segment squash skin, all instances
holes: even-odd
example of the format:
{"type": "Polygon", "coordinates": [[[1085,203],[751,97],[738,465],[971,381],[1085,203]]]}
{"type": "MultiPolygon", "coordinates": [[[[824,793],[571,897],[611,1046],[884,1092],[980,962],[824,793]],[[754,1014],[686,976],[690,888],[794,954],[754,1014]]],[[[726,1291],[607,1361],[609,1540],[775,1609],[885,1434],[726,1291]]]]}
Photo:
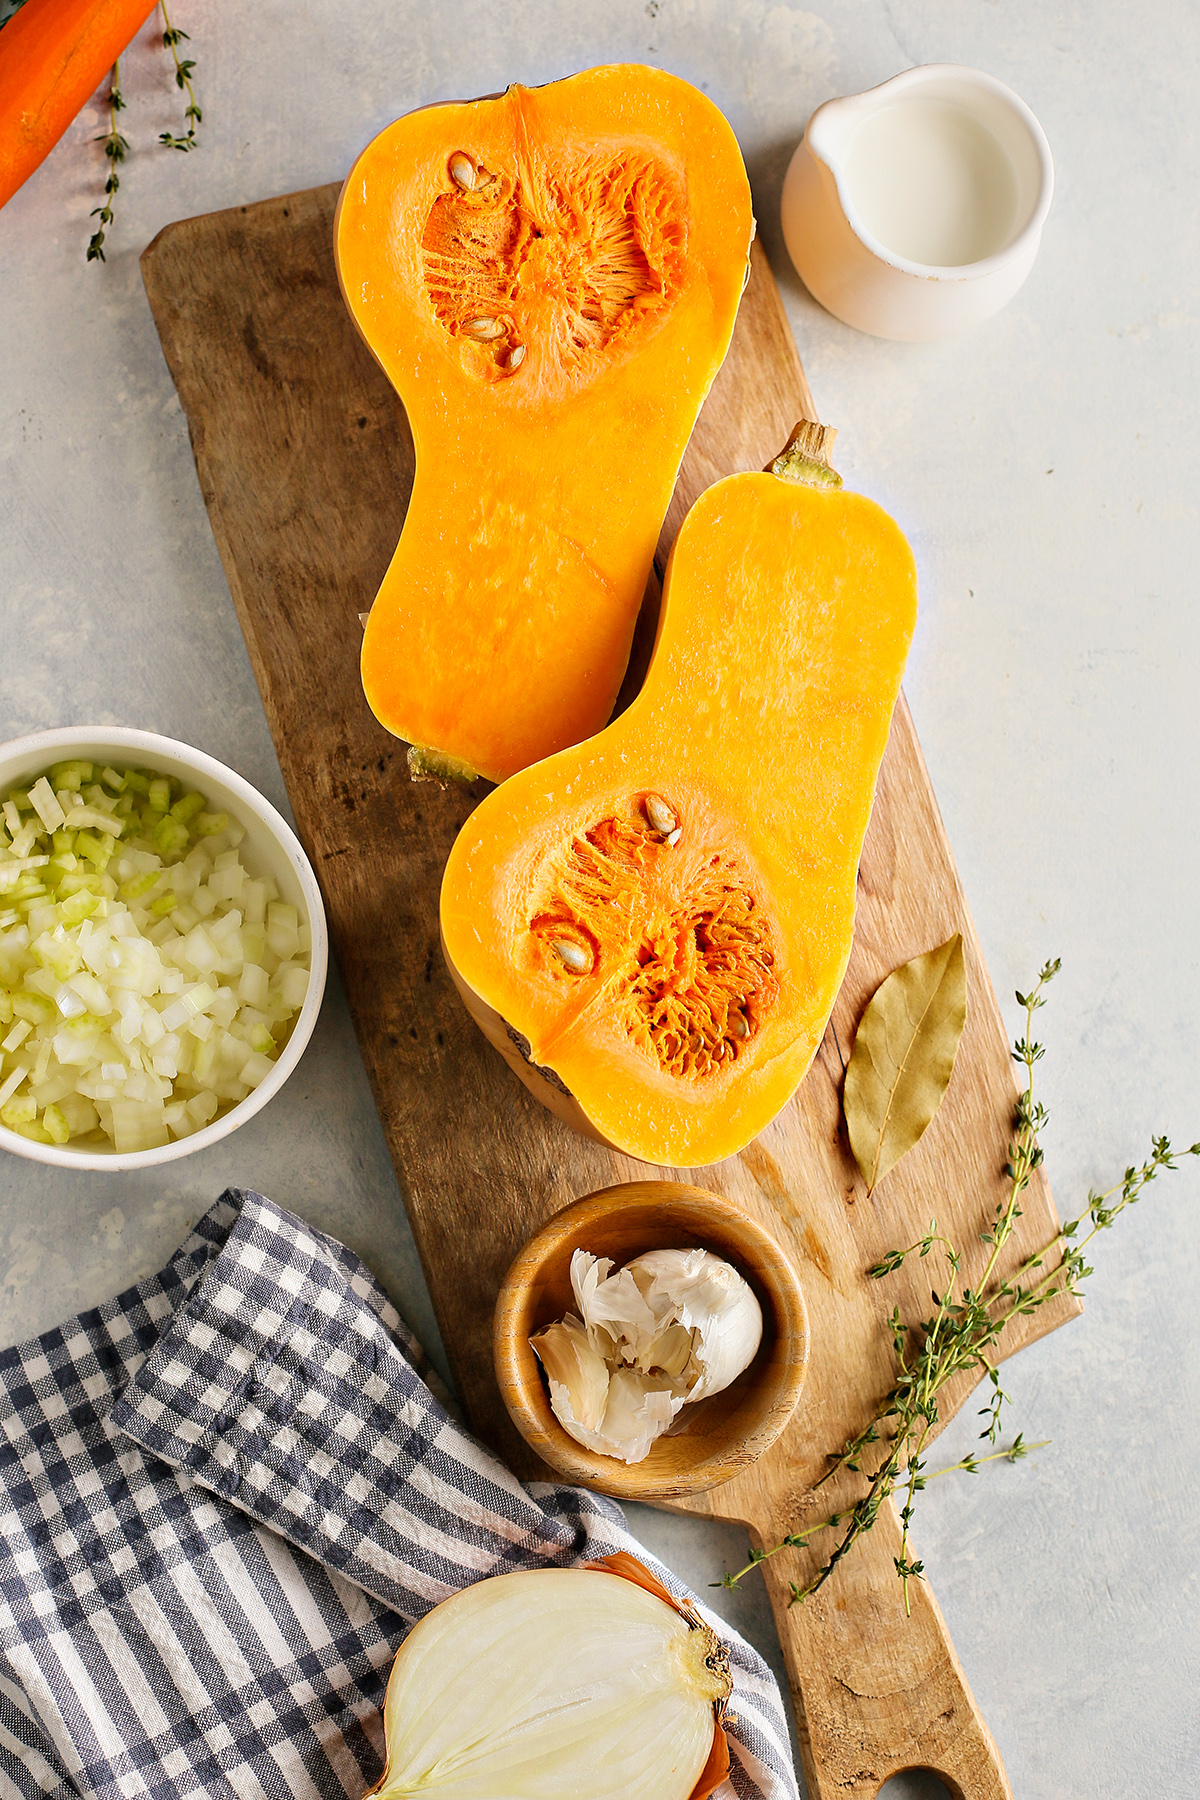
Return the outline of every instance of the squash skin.
{"type": "Polygon", "coordinates": [[[717,1162],[749,1143],[787,1102],[813,1060],[844,974],[852,942],[857,866],[917,609],[913,554],[895,523],[869,499],[843,491],[817,491],[765,474],[730,477],[701,495],[680,530],[668,567],[658,638],[645,685],[629,709],[594,739],[531,768],[485,799],[467,821],[449,857],[441,897],[442,944],[453,978],[477,1019],[533,1092],[567,1121],[642,1161],[682,1168],[717,1162]],[[629,1036],[619,1017],[628,962],[602,942],[594,971],[576,978],[528,952],[530,902],[554,848],[649,793],[666,795],[682,821],[681,842],[646,853],[654,865],[691,847],[698,868],[710,851],[733,857],[770,939],[777,993],[724,1065],[692,1080],[663,1067],[629,1036]],[[498,1036],[510,1026],[529,1042],[531,1062],[554,1071],[571,1096],[558,1095],[498,1036]]]}
{"type": "Polygon", "coordinates": [[[734,134],[713,104],[677,76],[633,65],[593,69],[536,91],[515,87],[495,99],[425,108],[388,126],[359,156],[344,185],[335,226],[335,253],[343,292],[355,323],[408,409],[417,471],[404,531],[368,618],[362,648],[362,682],[370,707],[392,733],[497,781],[604,726],[619,690],[661,525],[694,420],[730,342],[753,233],[750,191],[734,134]],[[436,260],[421,240],[437,204],[457,199],[448,167],[456,152],[518,184],[532,206],[565,172],[572,202],[585,162],[597,193],[613,173],[651,252],[637,295],[608,323],[605,343],[563,356],[558,305],[566,250],[542,249],[555,232],[525,243],[508,336],[524,338],[520,367],[505,371],[491,345],[472,341],[429,276],[436,260]]]}

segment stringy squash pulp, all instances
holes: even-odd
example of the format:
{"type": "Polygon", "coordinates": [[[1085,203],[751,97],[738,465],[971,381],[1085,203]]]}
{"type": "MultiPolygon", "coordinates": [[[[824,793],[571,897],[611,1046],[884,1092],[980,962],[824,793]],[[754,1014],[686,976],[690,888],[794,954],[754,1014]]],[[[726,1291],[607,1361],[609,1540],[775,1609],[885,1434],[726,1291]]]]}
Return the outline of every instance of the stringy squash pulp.
{"type": "Polygon", "coordinates": [[[766,472],[719,481],[692,506],[670,557],[657,648],[643,689],[629,709],[594,739],[524,772],[487,797],[466,822],[448,860],[440,901],[443,943],[449,968],[471,1012],[534,1093],[577,1128],[650,1163],[684,1167],[712,1163],[743,1148],[785,1104],[812,1061],[841,983],[852,941],[857,866],[917,608],[913,555],[895,523],[871,500],[841,490],[817,437],[815,456],[792,450],[766,472]]]}
{"type": "Polygon", "coordinates": [[[749,185],[734,134],[712,102],[679,78],[644,66],[601,67],[535,91],[513,86],[502,98],[425,108],[392,124],[361,153],[342,190],[334,242],[342,289],[358,328],[405,403],[416,449],[416,478],[402,536],[367,622],[362,650],[363,689],[380,722],[413,745],[415,769],[498,780],[599,730],[610,716],[678,466],[698,412],[730,341],[753,231],[749,185]]]}

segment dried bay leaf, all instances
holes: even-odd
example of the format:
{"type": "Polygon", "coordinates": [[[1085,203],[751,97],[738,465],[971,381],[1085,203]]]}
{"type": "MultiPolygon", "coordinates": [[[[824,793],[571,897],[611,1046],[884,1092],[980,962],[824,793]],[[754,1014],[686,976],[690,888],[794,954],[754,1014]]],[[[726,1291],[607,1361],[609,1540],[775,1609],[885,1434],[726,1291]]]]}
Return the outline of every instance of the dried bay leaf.
{"type": "Polygon", "coordinates": [[[966,1016],[966,971],[961,934],[957,933],[943,945],[904,964],[885,979],[869,1002],[859,1025],[844,1082],[843,1105],[852,1151],[870,1192],[903,1155],[916,1144],[932,1120],[948,1086],[966,1016]]]}

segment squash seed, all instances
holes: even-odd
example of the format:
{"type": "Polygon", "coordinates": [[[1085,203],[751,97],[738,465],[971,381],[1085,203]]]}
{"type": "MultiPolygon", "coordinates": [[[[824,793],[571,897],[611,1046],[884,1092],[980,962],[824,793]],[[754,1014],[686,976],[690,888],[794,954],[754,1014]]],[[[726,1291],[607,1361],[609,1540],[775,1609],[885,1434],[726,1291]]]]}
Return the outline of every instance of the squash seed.
{"type": "Polygon", "coordinates": [[[503,326],[497,318],[483,317],[468,320],[463,327],[469,337],[482,341],[491,341],[503,335],[503,326]]]}
{"type": "Polygon", "coordinates": [[[526,354],[526,347],[520,344],[512,346],[505,359],[505,367],[511,371],[519,367],[526,354]]]}
{"type": "Polygon", "coordinates": [[[449,171],[457,186],[464,191],[473,191],[477,184],[476,168],[470,158],[463,153],[455,153],[449,160],[449,171]]]}
{"type": "Polygon", "coordinates": [[[729,1021],[731,1029],[735,1037],[742,1040],[746,1039],[750,1033],[749,1023],[744,1014],[740,1013],[731,1013],[729,1021]]]}
{"type": "Polygon", "coordinates": [[[566,967],[577,973],[587,972],[591,966],[591,959],[586,950],[574,940],[557,938],[551,940],[551,947],[566,967]]]}
{"type": "Polygon", "coordinates": [[[668,846],[674,847],[679,841],[682,836],[681,827],[676,826],[676,828],[668,833],[665,840],[668,846]]]}
{"type": "Polygon", "coordinates": [[[644,809],[649,822],[654,830],[665,835],[674,832],[679,825],[675,814],[661,796],[651,793],[645,797],[644,809]]]}

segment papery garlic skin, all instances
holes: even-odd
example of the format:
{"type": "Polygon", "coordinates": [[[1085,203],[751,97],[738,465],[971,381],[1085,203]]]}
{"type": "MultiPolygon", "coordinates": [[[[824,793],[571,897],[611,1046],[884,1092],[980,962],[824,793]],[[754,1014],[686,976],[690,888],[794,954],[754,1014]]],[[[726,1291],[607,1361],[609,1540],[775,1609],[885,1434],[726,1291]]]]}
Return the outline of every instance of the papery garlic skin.
{"type": "Polygon", "coordinates": [[[546,1371],[553,1412],[570,1436],[587,1448],[633,1463],[643,1460],[656,1438],[669,1426],[684,1401],[672,1394],[670,1382],[624,1369],[613,1371],[591,1344],[588,1333],[576,1315],[568,1315],[530,1340],[546,1371]]]}
{"type": "Polygon", "coordinates": [[[752,1361],[761,1343],[763,1324],[760,1303],[742,1276],[726,1262],[705,1249],[682,1251],[666,1249],[644,1253],[625,1267],[657,1321],[676,1321],[693,1332],[693,1358],[697,1366],[697,1379],[685,1397],[692,1402],[719,1392],[732,1383],[752,1361]]]}
{"type": "Polygon", "coordinates": [[[672,1606],[627,1579],[599,1570],[552,1570],[517,1572],[480,1581],[434,1608],[403,1641],[389,1680],[384,1707],[388,1765],[375,1793],[396,1800],[626,1800],[687,1800],[714,1746],[714,1703],[730,1693],[728,1673],[713,1673],[721,1646],[707,1626],[694,1631],[672,1606]]]}
{"type": "Polygon", "coordinates": [[[570,1265],[572,1286],[581,1317],[572,1314],[530,1339],[546,1370],[552,1409],[565,1430],[583,1446],[634,1464],[644,1459],[656,1438],[669,1428],[684,1405],[724,1390],[751,1363],[762,1340],[762,1313],[752,1289],[731,1265],[705,1249],[646,1252],[615,1273],[613,1261],[576,1248],[570,1265]]]}
{"type": "Polygon", "coordinates": [[[554,1411],[562,1419],[565,1411],[580,1430],[595,1434],[600,1429],[604,1414],[611,1374],[604,1359],[594,1348],[583,1325],[573,1314],[564,1319],[548,1326],[531,1341],[546,1372],[554,1411]]]}

